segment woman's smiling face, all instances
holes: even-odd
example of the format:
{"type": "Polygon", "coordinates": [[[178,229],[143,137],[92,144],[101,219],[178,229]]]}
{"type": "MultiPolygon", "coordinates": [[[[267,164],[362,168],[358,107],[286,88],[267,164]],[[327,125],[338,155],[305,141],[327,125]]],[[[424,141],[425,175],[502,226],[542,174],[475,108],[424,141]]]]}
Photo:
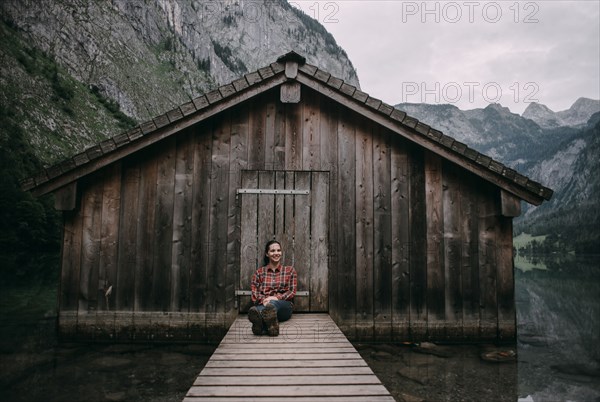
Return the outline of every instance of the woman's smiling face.
{"type": "Polygon", "coordinates": [[[282,254],[281,247],[278,243],[274,243],[269,246],[266,256],[269,258],[270,263],[275,264],[275,265],[279,263],[281,259],[282,254]]]}

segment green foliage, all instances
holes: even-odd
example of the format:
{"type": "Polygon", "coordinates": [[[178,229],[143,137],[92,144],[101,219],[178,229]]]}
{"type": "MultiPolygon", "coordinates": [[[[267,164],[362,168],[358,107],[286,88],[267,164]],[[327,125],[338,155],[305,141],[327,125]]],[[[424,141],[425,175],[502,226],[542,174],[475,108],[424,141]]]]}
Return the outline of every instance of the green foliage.
{"type": "Polygon", "coordinates": [[[47,281],[55,278],[58,272],[58,264],[60,244],[60,222],[59,215],[54,209],[50,198],[35,198],[29,193],[21,190],[19,180],[32,175],[39,171],[42,167],[26,140],[22,130],[13,119],[14,115],[5,106],[0,106],[0,228],[0,284],[14,284],[37,280],[47,281]]]}
{"type": "Polygon", "coordinates": [[[223,23],[228,27],[237,26],[237,22],[236,18],[232,15],[228,14],[229,15],[225,15],[222,19],[223,23]]]}
{"type": "MultiPolygon", "coordinates": [[[[346,52],[342,48],[338,46],[332,34],[318,21],[305,13],[301,10],[290,6],[291,11],[298,17],[308,32],[310,32],[314,35],[319,36],[324,38],[325,42],[326,51],[334,56],[347,57],[346,52]]],[[[304,29],[298,34],[301,38],[306,31],[304,29]]]]}
{"type": "Polygon", "coordinates": [[[50,83],[53,90],[53,100],[61,104],[61,108],[70,115],[74,114],[71,104],[75,99],[75,89],[73,83],[63,77],[66,75],[59,67],[53,59],[38,49],[32,48],[24,48],[16,49],[12,50],[17,53],[16,58],[19,63],[23,66],[26,72],[32,76],[44,78],[50,83]]]}
{"type": "Polygon", "coordinates": [[[125,130],[130,128],[136,125],[136,121],[122,112],[119,105],[116,101],[107,98],[103,96],[100,92],[98,87],[92,85],[90,88],[91,93],[95,96],[98,101],[103,105],[118,122],[119,127],[125,130]]]}
{"type": "Polygon", "coordinates": [[[169,36],[164,39],[161,42],[159,46],[163,51],[168,52],[172,51],[174,48],[174,44],[173,37],[171,36],[169,36]]]}
{"type": "Polygon", "coordinates": [[[231,71],[238,74],[242,74],[247,72],[248,70],[246,66],[243,61],[235,57],[232,52],[230,47],[226,45],[222,47],[218,42],[212,41],[212,43],[215,53],[231,71]]]}
{"type": "Polygon", "coordinates": [[[575,140],[583,140],[587,144],[579,156],[574,168],[574,176],[578,179],[572,181],[570,185],[555,194],[549,202],[545,202],[530,214],[519,218],[515,220],[515,233],[526,232],[535,235],[551,234],[547,244],[537,246],[537,252],[574,252],[578,254],[598,254],[600,249],[600,183],[600,179],[597,174],[600,168],[600,121],[592,122],[585,129],[576,131],[561,129],[566,138],[547,150],[547,154],[542,154],[540,160],[548,159],[557,152],[566,148],[575,140]],[[578,199],[575,195],[583,190],[586,194],[584,198],[578,199]]]}
{"type": "Polygon", "coordinates": [[[206,58],[207,59],[202,59],[197,62],[198,68],[201,71],[208,73],[210,73],[211,67],[210,63],[210,59],[206,58]]]}

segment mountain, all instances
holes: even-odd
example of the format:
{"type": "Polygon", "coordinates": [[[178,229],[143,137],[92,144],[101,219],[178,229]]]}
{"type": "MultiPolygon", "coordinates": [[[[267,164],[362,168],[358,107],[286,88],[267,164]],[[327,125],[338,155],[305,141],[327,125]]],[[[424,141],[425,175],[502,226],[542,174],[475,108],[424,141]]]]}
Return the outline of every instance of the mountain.
{"type": "Polygon", "coordinates": [[[568,109],[560,112],[554,112],[546,106],[538,103],[530,103],[523,113],[522,117],[533,120],[541,127],[546,129],[564,126],[585,126],[590,116],[596,112],[600,111],[600,101],[581,97],[568,109]]]}
{"type": "Polygon", "coordinates": [[[464,143],[493,158],[501,161],[511,167],[516,168],[528,161],[525,146],[538,143],[543,137],[543,130],[534,122],[523,118],[517,114],[511,113],[509,109],[498,104],[491,104],[484,108],[464,111],[452,105],[411,104],[401,103],[395,107],[464,143]]]}
{"type": "Polygon", "coordinates": [[[355,86],[359,85],[356,72],[346,54],[322,25],[283,0],[244,1],[240,0],[214,1],[180,0],[43,1],[1,0],[0,7],[1,102],[10,111],[13,121],[22,123],[37,153],[44,162],[54,162],[83,149],[138,122],[150,119],[238,77],[272,62],[279,56],[293,50],[305,56],[310,63],[318,65],[355,86]]]}
{"type": "Polygon", "coordinates": [[[274,61],[279,56],[293,50],[305,56],[309,63],[320,66],[355,86],[359,86],[356,72],[346,54],[322,25],[283,0],[246,1],[242,0],[205,1],[201,0],[47,0],[0,0],[0,284],[44,280],[56,275],[60,248],[60,215],[54,210],[52,197],[36,198],[20,189],[19,179],[37,174],[42,168],[82,151],[88,147],[175,107],[274,61]]]}
{"type": "MultiPolygon", "coordinates": [[[[322,25],[283,0],[244,1],[156,0],[65,1],[1,0],[0,5],[0,225],[0,273],[12,271],[28,272],[28,267],[40,266],[40,257],[31,250],[58,248],[56,217],[49,200],[38,200],[20,191],[18,179],[33,175],[43,165],[51,164],[188,101],[250,71],[254,71],[293,49],[310,62],[359,87],[356,71],[346,54],[322,25]]],[[[524,206],[522,216],[515,220],[515,229],[539,233],[556,233],[573,240],[572,249],[591,250],[600,245],[598,214],[600,188],[598,175],[600,155],[598,141],[599,101],[580,97],[568,110],[556,112],[541,104],[531,104],[521,116],[498,104],[491,104],[484,108],[463,111],[452,105],[402,104],[396,106],[407,113],[555,190],[553,199],[537,208],[524,206]]]]}
{"type": "Polygon", "coordinates": [[[514,221],[516,234],[522,231],[534,234],[554,233],[570,242],[569,249],[584,252],[597,252],[600,246],[600,178],[597,173],[600,169],[600,101],[580,98],[567,110],[555,113],[542,104],[531,104],[521,116],[498,104],[491,104],[484,108],[463,111],[452,105],[410,104],[406,103],[395,105],[401,110],[513,168],[525,175],[553,189],[554,193],[553,199],[536,208],[523,203],[523,214],[514,221]]]}
{"type": "Polygon", "coordinates": [[[569,138],[555,145],[554,149],[549,149],[539,160],[526,170],[525,174],[555,190],[554,198],[538,207],[524,205],[522,215],[515,220],[515,231],[536,234],[545,234],[552,233],[559,234],[565,242],[573,246],[574,251],[586,253],[597,253],[600,245],[600,178],[598,174],[600,170],[600,111],[591,117],[585,127],[569,138]]]}

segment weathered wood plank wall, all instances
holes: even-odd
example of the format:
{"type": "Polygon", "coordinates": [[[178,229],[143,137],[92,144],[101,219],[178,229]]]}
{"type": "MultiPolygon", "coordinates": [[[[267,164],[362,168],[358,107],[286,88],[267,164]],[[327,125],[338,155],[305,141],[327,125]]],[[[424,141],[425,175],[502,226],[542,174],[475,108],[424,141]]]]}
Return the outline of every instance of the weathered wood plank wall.
{"type": "Polygon", "coordinates": [[[310,205],[329,201],[327,220],[307,214],[304,224],[319,228],[318,239],[295,239],[306,243],[305,257],[312,261],[328,259],[328,289],[320,289],[305,302],[319,306],[326,299],[331,316],[351,339],[378,340],[482,340],[514,338],[515,324],[511,218],[501,216],[499,189],[304,86],[300,104],[280,104],[278,88],[267,92],[127,158],[79,182],[79,209],[65,213],[60,301],[61,331],[63,335],[119,339],[162,339],[217,340],[237,315],[234,292],[238,285],[245,239],[240,231],[242,206],[236,194],[244,170],[275,171],[278,182],[292,171],[329,171],[329,194],[311,194],[310,205]]]}

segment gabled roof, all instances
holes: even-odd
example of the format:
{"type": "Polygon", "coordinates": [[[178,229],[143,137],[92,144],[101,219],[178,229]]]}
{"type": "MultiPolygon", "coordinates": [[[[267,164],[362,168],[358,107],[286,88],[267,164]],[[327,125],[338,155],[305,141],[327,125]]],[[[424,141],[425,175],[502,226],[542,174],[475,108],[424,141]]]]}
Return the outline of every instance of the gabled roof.
{"type": "Polygon", "coordinates": [[[294,81],[311,88],[419,145],[461,166],[531,204],[538,205],[551,198],[553,191],[506,166],[406,114],[317,67],[306,63],[303,57],[294,52],[279,57],[277,61],[183,104],[132,129],[108,139],[76,155],[46,169],[35,176],[22,181],[22,188],[37,195],[49,193],[67,185],[105,166],[182,130],[239,103],[286,82],[294,81]]]}

